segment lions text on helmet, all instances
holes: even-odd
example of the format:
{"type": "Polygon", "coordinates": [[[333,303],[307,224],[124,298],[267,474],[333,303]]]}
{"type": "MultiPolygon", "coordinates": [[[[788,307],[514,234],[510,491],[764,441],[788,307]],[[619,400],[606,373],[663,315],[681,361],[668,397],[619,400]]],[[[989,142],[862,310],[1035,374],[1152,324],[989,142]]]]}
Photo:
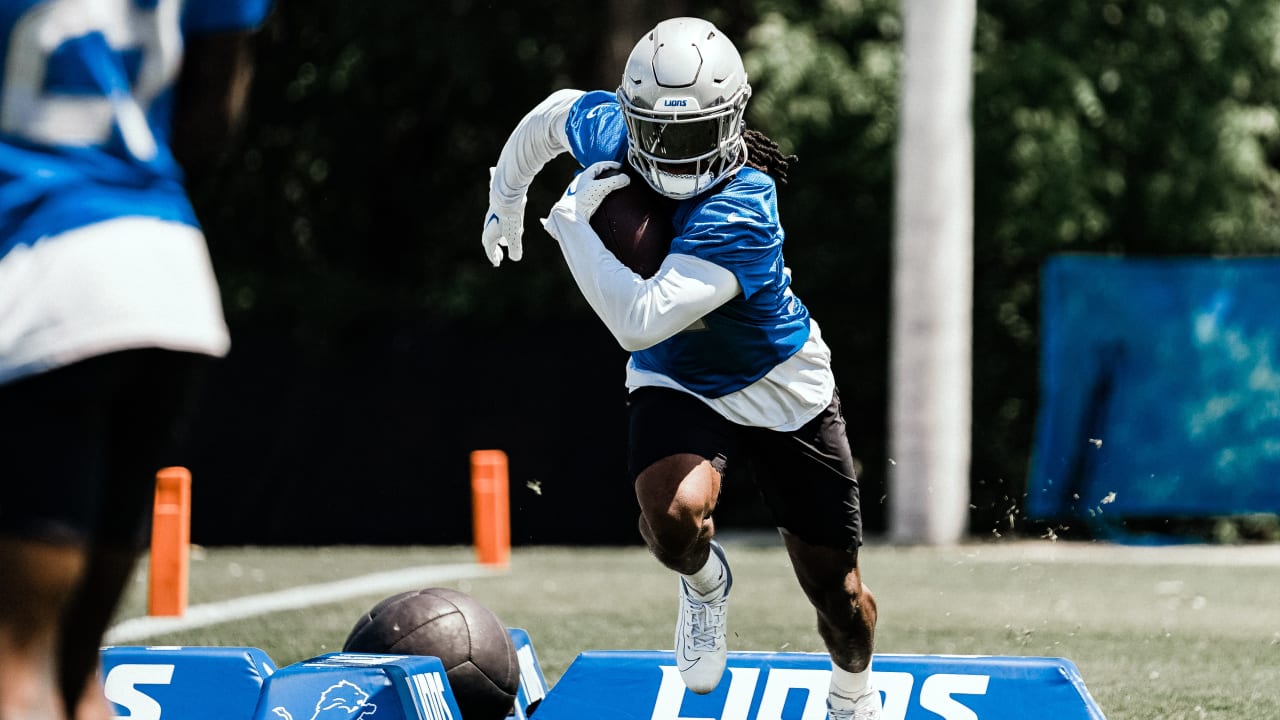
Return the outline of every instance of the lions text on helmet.
{"type": "Polygon", "coordinates": [[[746,147],[743,141],[744,113],[751,92],[743,62],[734,44],[709,21],[695,18],[675,18],[661,22],[635,46],[628,59],[617,96],[624,112],[629,138],[628,161],[657,192],[676,199],[692,198],[740,169],[746,161],[746,147]]]}

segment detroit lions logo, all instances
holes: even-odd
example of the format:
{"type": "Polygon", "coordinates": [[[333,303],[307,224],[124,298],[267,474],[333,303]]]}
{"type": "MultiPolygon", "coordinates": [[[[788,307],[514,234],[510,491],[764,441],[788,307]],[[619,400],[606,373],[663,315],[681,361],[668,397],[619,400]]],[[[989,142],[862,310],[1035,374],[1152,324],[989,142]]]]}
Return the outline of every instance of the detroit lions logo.
{"type": "MultiPolygon", "coordinates": [[[[309,720],[359,720],[376,712],[377,705],[369,702],[369,695],[356,685],[346,680],[342,680],[326,689],[316,703],[315,710],[309,720]]],[[[294,720],[290,712],[283,707],[276,707],[271,710],[283,720],[294,720]]]]}

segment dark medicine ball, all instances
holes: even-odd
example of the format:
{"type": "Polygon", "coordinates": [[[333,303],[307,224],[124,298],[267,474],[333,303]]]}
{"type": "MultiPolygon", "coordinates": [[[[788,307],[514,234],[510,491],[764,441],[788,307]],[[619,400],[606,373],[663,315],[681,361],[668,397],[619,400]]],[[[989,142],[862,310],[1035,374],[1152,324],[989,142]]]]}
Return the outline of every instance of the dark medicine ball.
{"type": "Polygon", "coordinates": [[[393,595],[374,605],[353,627],[343,647],[344,652],[430,656],[438,657],[447,672],[447,678],[465,720],[501,720],[510,714],[519,684],[519,667],[514,645],[506,627],[495,614],[468,594],[445,588],[428,588],[393,595]]]}

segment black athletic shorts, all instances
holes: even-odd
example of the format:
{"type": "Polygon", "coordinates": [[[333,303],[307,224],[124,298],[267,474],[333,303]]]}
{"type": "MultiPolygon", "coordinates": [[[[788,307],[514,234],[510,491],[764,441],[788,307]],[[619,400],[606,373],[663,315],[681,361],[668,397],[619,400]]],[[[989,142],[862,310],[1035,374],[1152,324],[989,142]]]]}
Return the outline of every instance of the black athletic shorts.
{"type": "Polygon", "coordinates": [[[750,478],[761,494],[777,526],[814,545],[854,551],[863,543],[858,484],[838,392],[824,411],[796,432],[783,432],[739,425],[728,421],[696,397],[673,389],[648,387],[631,391],[628,401],[629,425],[628,469],[632,481],[652,463],[674,454],[689,453],[707,458],[722,475],[722,482],[750,478]]]}
{"type": "Polygon", "coordinates": [[[161,467],[183,463],[171,454],[185,431],[185,420],[208,356],[154,349],[141,349],[109,353],[0,385],[0,535],[45,542],[95,542],[117,547],[143,547],[153,502],[156,473],[161,467]]]}

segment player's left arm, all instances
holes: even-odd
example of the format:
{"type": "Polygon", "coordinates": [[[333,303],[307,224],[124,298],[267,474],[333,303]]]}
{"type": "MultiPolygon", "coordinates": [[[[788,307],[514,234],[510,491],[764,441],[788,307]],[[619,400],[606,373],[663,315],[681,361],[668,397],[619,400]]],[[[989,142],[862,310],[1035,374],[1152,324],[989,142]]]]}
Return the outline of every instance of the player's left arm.
{"type": "Polygon", "coordinates": [[[544,227],[558,242],[571,273],[584,297],[624,349],[634,351],[650,347],[671,337],[730,300],[740,292],[738,280],[732,272],[712,262],[687,254],[676,253],[667,256],[659,270],[649,279],[642,278],[618,260],[603,244],[590,224],[590,218],[608,193],[627,185],[630,179],[624,174],[598,179],[599,171],[621,167],[617,162],[601,162],[591,166],[577,176],[543,222],[544,227]]]}

